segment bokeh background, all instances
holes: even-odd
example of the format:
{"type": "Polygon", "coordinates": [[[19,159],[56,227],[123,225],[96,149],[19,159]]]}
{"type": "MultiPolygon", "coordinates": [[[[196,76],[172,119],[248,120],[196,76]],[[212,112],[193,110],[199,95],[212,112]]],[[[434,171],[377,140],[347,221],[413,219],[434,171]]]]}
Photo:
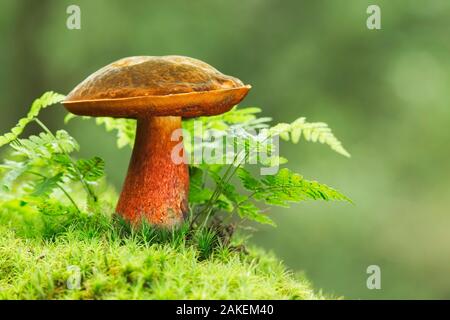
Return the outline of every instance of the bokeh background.
{"type": "MultiPolygon", "coordinates": [[[[326,121],[352,154],[351,160],[341,157],[323,146],[313,144],[283,145],[281,150],[290,160],[290,167],[308,177],[336,187],[351,197],[356,205],[336,203],[306,203],[287,209],[271,210],[278,228],[263,228],[254,234],[252,241],[275,252],[292,270],[303,270],[316,287],[332,294],[349,298],[450,298],[450,134],[449,130],[450,110],[450,4],[449,0],[413,1],[409,0],[383,1],[346,0],[283,1],[269,0],[122,1],[44,1],[2,0],[0,6],[0,94],[0,132],[7,131],[25,113],[33,99],[48,89],[66,93],[89,74],[108,63],[125,56],[180,54],[202,59],[225,73],[234,75],[253,85],[253,89],[242,105],[259,106],[277,122],[290,121],[304,115],[311,121],[326,121]],[[378,4],[382,11],[382,30],[372,31],[366,28],[366,9],[369,4],[378,4]],[[366,289],[366,267],[373,264],[380,265],[382,273],[382,290],[366,289]],[[68,30],[66,9],[71,3],[81,6],[81,30],[68,30]]],[[[83,155],[100,155],[106,159],[109,178],[119,187],[126,171],[131,149],[116,150],[114,137],[90,122],[74,120],[67,129],[80,141],[83,155]]],[[[63,108],[44,111],[42,118],[54,129],[63,126],[63,108]]]]}

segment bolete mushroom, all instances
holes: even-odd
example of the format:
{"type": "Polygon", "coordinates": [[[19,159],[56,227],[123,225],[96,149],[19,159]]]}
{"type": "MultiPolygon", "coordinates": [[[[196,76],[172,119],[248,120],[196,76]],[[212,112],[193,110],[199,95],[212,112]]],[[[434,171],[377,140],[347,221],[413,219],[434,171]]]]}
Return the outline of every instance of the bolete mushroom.
{"type": "Polygon", "coordinates": [[[106,66],[91,75],[72,90],[63,103],[67,110],[77,115],[100,117],[130,118],[137,119],[136,139],[128,171],[117,206],[116,212],[132,223],[138,223],[144,220],[154,225],[168,227],[176,225],[182,222],[188,210],[189,173],[186,163],[173,163],[171,156],[172,149],[180,142],[171,141],[172,131],[181,128],[182,118],[216,115],[228,111],[245,97],[251,87],[242,83],[239,79],[225,75],[206,63],[196,59],[182,56],[138,56],[121,59],[106,66]]]}

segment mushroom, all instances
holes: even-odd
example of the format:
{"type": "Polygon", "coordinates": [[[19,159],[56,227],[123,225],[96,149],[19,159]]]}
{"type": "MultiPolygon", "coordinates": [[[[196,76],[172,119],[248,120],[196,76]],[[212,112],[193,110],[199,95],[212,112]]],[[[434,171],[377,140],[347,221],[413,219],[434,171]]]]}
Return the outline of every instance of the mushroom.
{"type": "Polygon", "coordinates": [[[245,97],[251,87],[242,83],[239,79],[225,75],[206,63],[196,59],[182,56],[139,56],[125,58],[109,64],[91,75],[72,90],[63,103],[67,110],[77,115],[100,117],[128,118],[137,119],[136,138],[127,174],[116,209],[116,212],[132,223],[140,223],[143,219],[156,226],[171,227],[180,224],[184,219],[188,210],[189,173],[186,163],[174,163],[171,157],[172,149],[179,143],[171,140],[172,132],[181,128],[182,118],[217,115],[228,111],[245,97]]]}

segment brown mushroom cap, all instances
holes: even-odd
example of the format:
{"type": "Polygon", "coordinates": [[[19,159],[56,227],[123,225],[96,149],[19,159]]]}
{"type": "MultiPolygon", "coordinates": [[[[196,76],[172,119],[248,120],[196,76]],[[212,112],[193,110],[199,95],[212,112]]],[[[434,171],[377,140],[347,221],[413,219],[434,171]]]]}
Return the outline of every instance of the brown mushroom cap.
{"type": "Polygon", "coordinates": [[[211,66],[199,60],[182,56],[139,56],[121,59],[106,66],[91,75],[70,92],[63,104],[71,112],[78,115],[135,118],[142,116],[172,116],[193,117],[220,114],[229,110],[246,96],[251,86],[245,85],[238,79],[221,73],[211,66]]]}

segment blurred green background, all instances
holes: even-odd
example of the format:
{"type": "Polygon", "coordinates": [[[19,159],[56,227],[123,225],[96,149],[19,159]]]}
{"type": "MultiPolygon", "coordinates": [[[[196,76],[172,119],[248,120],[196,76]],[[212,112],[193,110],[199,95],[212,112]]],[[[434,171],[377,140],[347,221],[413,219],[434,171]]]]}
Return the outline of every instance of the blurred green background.
{"type": "MultiPolygon", "coordinates": [[[[202,59],[227,74],[233,75],[252,85],[253,89],[242,105],[259,106],[277,122],[290,121],[304,115],[311,121],[326,121],[352,154],[350,160],[333,153],[323,146],[311,144],[283,145],[281,150],[290,160],[289,166],[307,177],[334,186],[353,198],[355,205],[336,203],[306,203],[287,209],[271,210],[279,228],[263,228],[253,236],[252,241],[276,252],[293,270],[304,270],[315,286],[329,293],[350,298],[450,298],[450,148],[449,122],[450,118],[450,4],[449,0],[415,1],[406,0],[382,1],[349,0],[345,1],[208,0],[180,1],[24,1],[2,0],[0,14],[1,63],[0,84],[0,132],[7,131],[25,113],[33,99],[48,89],[67,93],[85,77],[102,66],[125,56],[180,54],[202,59]],[[375,31],[366,29],[366,9],[369,4],[378,4],[382,11],[382,30],[375,31]],[[366,289],[366,268],[373,264],[380,265],[382,274],[382,290],[366,289]],[[81,6],[81,30],[68,30],[66,9],[71,3],[81,6]]],[[[114,138],[90,122],[73,120],[68,129],[79,141],[84,155],[100,155],[106,158],[109,178],[119,187],[125,174],[131,149],[116,150],[114,138]]],[[[45,111],[42,118],[53,128],[61,127],[65,111],[61,109],[45,111]]]]}

